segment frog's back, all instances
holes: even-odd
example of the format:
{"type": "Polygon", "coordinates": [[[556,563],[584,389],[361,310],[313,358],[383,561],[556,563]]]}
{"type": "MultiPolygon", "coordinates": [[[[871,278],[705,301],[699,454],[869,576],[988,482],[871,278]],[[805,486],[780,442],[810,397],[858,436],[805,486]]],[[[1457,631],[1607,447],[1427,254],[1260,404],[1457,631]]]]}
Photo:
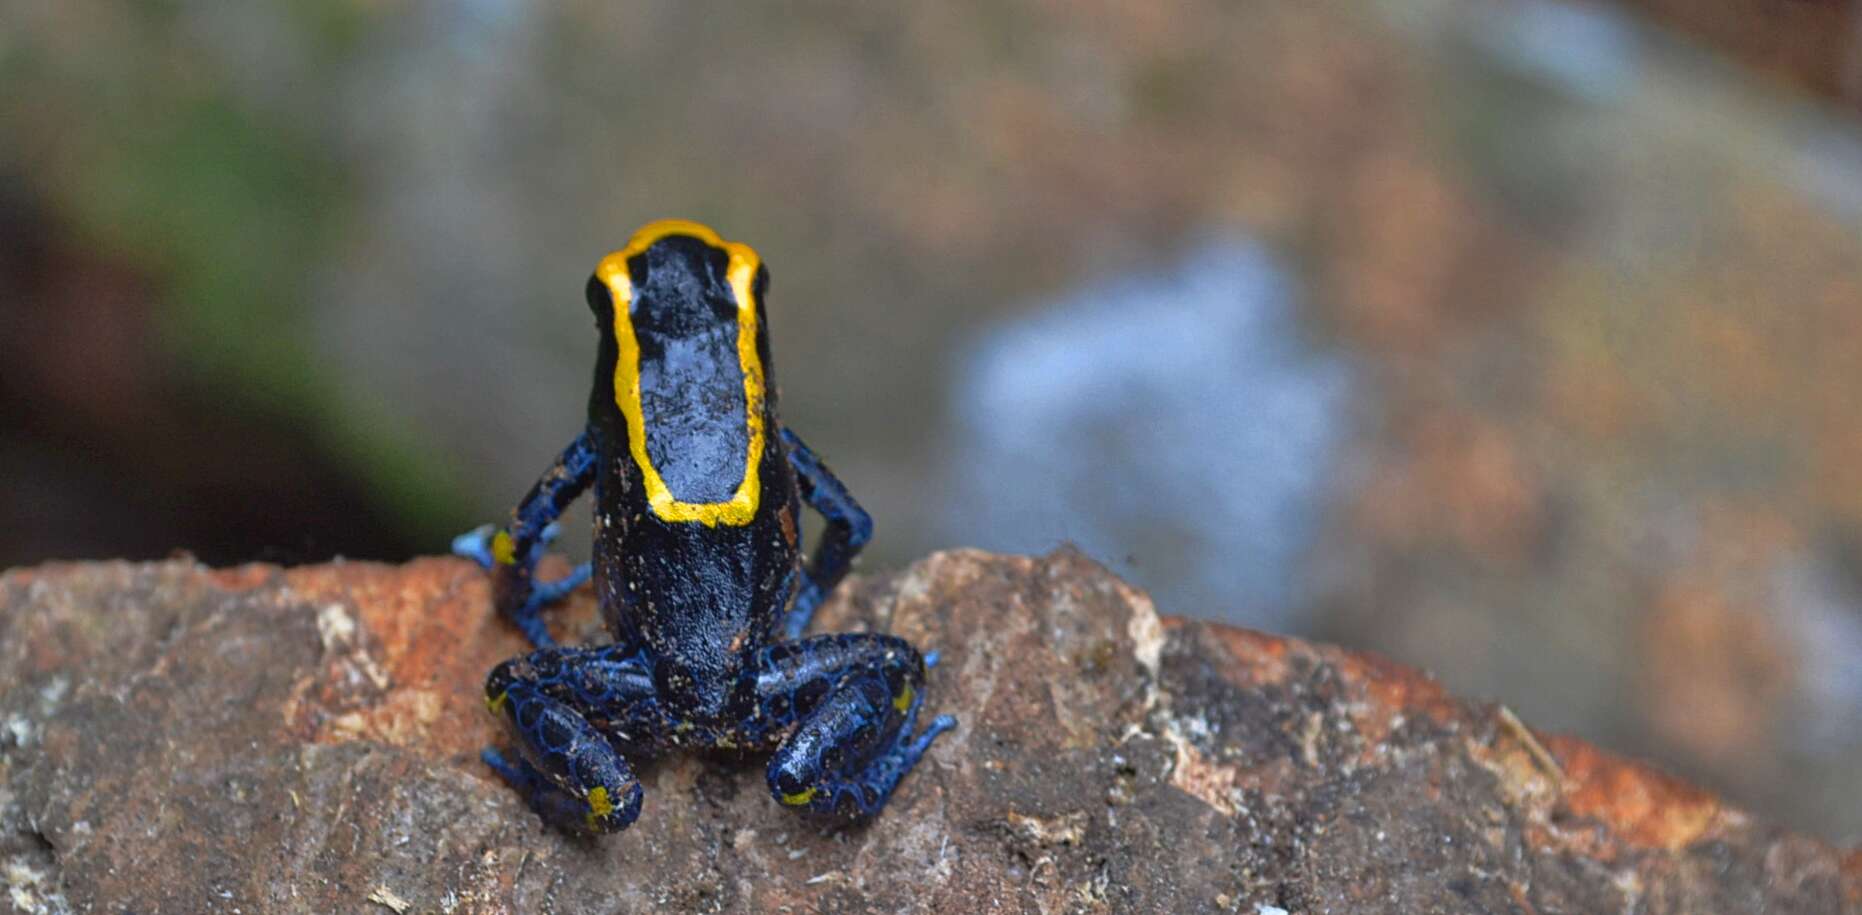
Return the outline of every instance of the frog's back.
{"type": "Polygon", "coordinates": [[[640,640],[694,672],[724,673],[734,665],[737,647],[760,643],[784,606],[797,564],[795,479],[783,455],[768,370],[769,353],[761,298],[768,277],[755,253],[694,224],[669,221],[647,225],[626,247],[604,259],[589,284],[589,302],[603,331],[590,411],[601,454],[597,480],[596,569],[602,606],[618,636],[640,640]]]}

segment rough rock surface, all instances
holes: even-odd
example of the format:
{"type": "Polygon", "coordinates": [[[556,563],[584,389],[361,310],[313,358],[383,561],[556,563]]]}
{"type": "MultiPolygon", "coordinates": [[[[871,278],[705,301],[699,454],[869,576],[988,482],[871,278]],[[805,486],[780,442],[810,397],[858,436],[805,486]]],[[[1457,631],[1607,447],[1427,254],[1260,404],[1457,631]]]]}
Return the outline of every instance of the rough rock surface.
{"type": "MultiPolygon", "coordinates": [[[[478,698],[484,671],[523,646],[490,612],[486,578],[463,561],[208,570],[192,563],[48,565],[0,577],[0,866],[13,912],[204,912],[1027,911],[1850,913],[1862,911],[1862,856],[1773,828],[1687,785],[1571,740],[1532,734],[1503,709],[1454,699],[1424,676],[1360,653],[1156,615],[1148,599],[1082,556],[1065,551],[1040,559],[957,552],[934,555],[900,574],[857,579],[828,606],[816,628],[886,628],[943,651],[927,709],[961,716],[872,826],[827,829],[803,822],[768,800],[759,767],[728,759],[674,758],[646,769],[646,812],[630,832],[594,842],[552,833],[475,759],[479,746],[501,738],[478,698]]],[[[564,610],[557,631],[596,635],[586,593],[564,610]]]]}

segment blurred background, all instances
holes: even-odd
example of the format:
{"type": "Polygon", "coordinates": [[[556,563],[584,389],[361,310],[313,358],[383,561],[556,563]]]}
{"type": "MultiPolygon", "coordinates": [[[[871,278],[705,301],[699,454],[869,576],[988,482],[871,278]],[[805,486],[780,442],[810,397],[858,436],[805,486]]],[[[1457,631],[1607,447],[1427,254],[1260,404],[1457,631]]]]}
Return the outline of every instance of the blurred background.
{"type": "Polygon", "coordinates": [[[769,305],[786,419],[828,458],[879,520],[869,571],[952,545],[1041,552],[1070,539],[1157,595],[1162,609],[1365,647],[1436,672],[1456,691],[1503,701],[1530,721],[1654,759],[1793,826],[1844,842],[1862,839],[1862,111],[1862,8],[1850,0],[1261,2],[788,4],[327,0],[248,4],[0,0],[0,564],[190,552],[211,563],[395,559],[443,551],[451,534],[503,514],[581,423],[595,344],[581,286],[599,257],[652,217],[698,218],[759,249],[774,273],[769,305]]]}

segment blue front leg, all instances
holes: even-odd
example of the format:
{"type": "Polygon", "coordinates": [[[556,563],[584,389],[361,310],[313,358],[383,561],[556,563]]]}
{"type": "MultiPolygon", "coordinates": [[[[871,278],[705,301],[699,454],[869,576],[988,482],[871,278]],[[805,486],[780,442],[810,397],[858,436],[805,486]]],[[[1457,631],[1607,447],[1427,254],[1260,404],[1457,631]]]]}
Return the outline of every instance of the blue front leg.
{"type": "Polygon", "coordinates": [[[806,629],[820,603],[846,575],[853,559],[871,539],[873,530],[872,519],[813,451],[786,427],[780,430],[786,453],[798,479],[801,497],[826,518],[827,524],[801,586],[784,620],[783,633],[787,640],[797,640],[806,629]]]}
{"type": "Polygon", "coordinates": [[[500,612],[506,616],[539,648],[555,645],[541,617],[541,609],[567,595],[590,577],[591,567],[585,562],[563,578],[549,582],[535,582],[534,571],[543,553],[558,531],[556,522],[565,508],[593,482],[598,454],[589,432],[583,431],[536,482],[514,510],[511,525],[503,530],[487,525],[454,539],[452,551],[494,571],[494,602],[500,612]]]}

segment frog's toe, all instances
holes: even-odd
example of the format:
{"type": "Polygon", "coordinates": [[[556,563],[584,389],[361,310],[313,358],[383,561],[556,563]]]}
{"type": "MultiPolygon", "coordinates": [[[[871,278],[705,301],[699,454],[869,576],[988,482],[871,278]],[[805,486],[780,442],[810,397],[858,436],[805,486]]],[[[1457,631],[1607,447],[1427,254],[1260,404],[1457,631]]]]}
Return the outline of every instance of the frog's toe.
{"type": "Polygon", "coordinates": [[[556,642],[549,632],[542,615],[544,609],[562,600],[592,577],[592,564],[584,562],[564,576],[552,581],[535,581],[525,602],[510,615],[513,622],[526,637],[538,648],[554,647],[556,642]]]}
{"type": "Polygon", "coordinates": [[[496,525],[486,524],[455,537],[451,543],[451,552],[455,555],[472,560],[484,569],[492,569],[495,563],[491,545],[497,531],[496,525]]]}
{"type": "Polygon", "coordinates": [[[901,743],[898,753],[901,762],[907,769],[915,764],[929,748],[940,734],[956,726],[958,720],[950,715],[939,715],[915,738],[910,738],[909,733],[902,732],[901,743]]]}
{"type": "Polygon", "coordinates": [[[550,632],[541,614],[541,603],[529,602],[510,616],[512,622],[536,649],[554,648],[558,644],[550,632]]]}
{"type": "Polygon", "coordinates": [[[927,670],[935,667],[939,661],[940,653],[936,650],[932,650],[923,653],[922,655],[924,666],[927,670]]]}
{"type": "Polygon", "coordinates": [[[480,754],[481,760],[509,784],[520,791],[527,792],[535,787],[535,777],[527,771],[528,767],[520,768],[506,759],[501,752],[494,747],[485,747],[480,754]]]}
{"type": "Polygon", "coordinates": [[[931,725],[925,728],[924,734],[918,734],[918,739],[911,743],[918,748],[918,753],[923,756],[925,749],[931,749],[931,742],[937,740],[937,736],[957,726],[957,716],[939,716],[931,718],[931,725]]]}
{"type": "Polygon", "coordinates": [[[561,600],[592,577],[592,563],[584,562],[562,577],[553,581],[535,583],[525,612],[538,613],[545,606],[561,600]]]}

